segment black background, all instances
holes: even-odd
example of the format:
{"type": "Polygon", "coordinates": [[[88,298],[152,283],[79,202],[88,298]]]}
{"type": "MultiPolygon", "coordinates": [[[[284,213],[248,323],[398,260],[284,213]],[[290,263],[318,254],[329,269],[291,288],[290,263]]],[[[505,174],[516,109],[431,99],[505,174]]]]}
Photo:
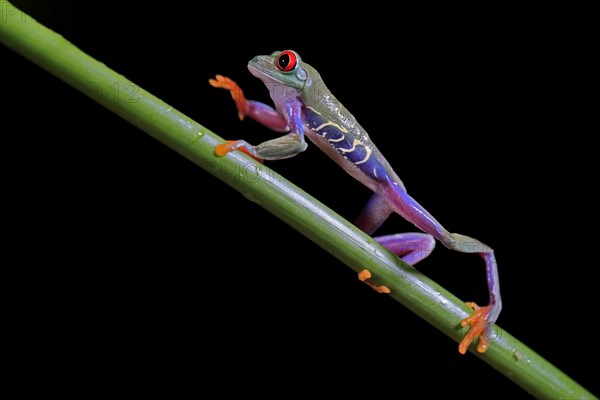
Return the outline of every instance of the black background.
{"type": "MultiPolygon", "coordinates": [[[[495,395],[529,398],[524,391],[471,354],[460,356],[456,344],[387,296],[378,295],[357,280],[354,271],[214,177],[17,54],[1,46],[3,160],[3,192],[9,268],[24,273],[15,303],[26,305],[26,313],[48,348],[57,340],[80,363],[109,360],[114,376],[157,376],[150,385],[226,393],[237,388],[258,394],[317,393],[371,392],[374,396],[415,392],[425,395],[472,394],[484,397],[483,384],[495,395]],[[240,384],[225,388],[215,383],[222,378],[240,384]]],[[[224,138],[243,138],[256,145],[274,134],[252,121],[240,122],[229,95],[208,86],[207,79],[219,73],[237,80],[249,98],[269,102],[265,85],[250,75],[245,66],[254,55],[292,48],[320,72],[329,89],[355,115],[402,178],[410,193],[450,230],[476,237],[497,250],[504,304],[498,324],[596,394],[600,390],[585,362],[599,356],[589,322],[597,316],[593,279],[595,238],[583,234],[595,215],[588,140],[570,124],[569,97],[562,94],[570,80],[561,74],[560,34],[537,23],[538,15],[496,10],[368,9],[327,11],[298,1],[273,8],[261,5],[198,4],[200,14],[186,2],[160,2],[158,6],[76,1],[13,1],[40,22],[62,34],[81,49],[224,138]]],[[[352,221],[370,194],[310,144],[307,151],[292,159],[267,165],[352,221]]],[[[481,259],[451,252],[441,246],[417,267],[460,298],[485,304],[488,298],[481,259]]],[[[395,215],[382,227],[382,234],[415,229],[395,215]]]]}

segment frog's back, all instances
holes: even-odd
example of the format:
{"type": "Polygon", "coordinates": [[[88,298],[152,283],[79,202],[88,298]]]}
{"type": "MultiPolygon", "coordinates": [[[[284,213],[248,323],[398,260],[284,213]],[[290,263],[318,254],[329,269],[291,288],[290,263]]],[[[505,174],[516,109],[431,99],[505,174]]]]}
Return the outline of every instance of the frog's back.
{"type": "Polygon", "coordinates": [[[385,182],[395,183],[397,186],[404,187],[401,180],[371,140],[364,128],[358,123],[354,117],[333,95],[325,85],[318,72],[305,63],[305,68],[311,69],[309,74],[313,79],[307,83],[301,94],[304,105],[304,118],[307,137],[351,175],[375,192],[385,182]]]}
{"type": "Polygon", "coordinates": [[[350,174],[376,192],[380,183],[391,182],[403,187],[402,183],[387,161],[370,139],[369,135],[353,116],[331,93],[321,81],[318,88],[311,93],[313,101],[308,97],[303,96],[305,119],[305,126],[308,138],[350,174]]]}

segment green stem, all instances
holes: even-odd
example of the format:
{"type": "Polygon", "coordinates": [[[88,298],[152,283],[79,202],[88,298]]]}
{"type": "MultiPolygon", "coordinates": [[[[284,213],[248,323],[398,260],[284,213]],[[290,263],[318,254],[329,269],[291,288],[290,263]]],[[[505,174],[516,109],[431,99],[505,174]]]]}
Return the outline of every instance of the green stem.
{"type": "MultiPolygon", "coordinates": [[[[462,301],[402,261],[334,212],[268,168],[257,163],[240,152],[224,157],[215,157],[213,149],[222,139],[199,124],[104,65],[81,51],[60,35],[46,28],[5,0],[0,0],[0,42],[61,79],[187,158],[265,208],[358,272],[357,266],[368,266],[373,276],[372,282],[377,285],[384,284],[391,290],[391,296],[457,342],[465,335],[467,330],[458,323],[469,314],[469,310],[462,301]]],[[[491,345],[486,353],[480,354],[470,348],[472,352],[538,398],[595,398],[591,393],[508,333],[495,325],[491,337],[491,345]]]]}

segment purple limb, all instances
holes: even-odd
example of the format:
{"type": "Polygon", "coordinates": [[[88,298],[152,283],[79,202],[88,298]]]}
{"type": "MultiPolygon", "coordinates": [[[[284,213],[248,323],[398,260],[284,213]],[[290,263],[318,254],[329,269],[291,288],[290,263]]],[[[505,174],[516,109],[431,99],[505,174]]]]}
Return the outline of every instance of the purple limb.
{"type": "Polygon", "coordinates": [[[369,234],[377,230],[392,212],[396,212],[425,233],[404,233],[374,238],[389,250],[398,255],[409,264],[413,265],[428,256],[434,248],[434,238],[438,240],[449,249],[466,253],[475,253],[483,258],[486,268],[486,274],[490,300],[488,306],[480,307],[473,303],[467,303],[475,310],[473,314],[461,321],[462,326],[472,327],[459,345],[459,351],[464,354],[473,340],[479,338],[477,349],[480,353],[486,351],[489,345],[488,328],[492,326],[497,319],[501,309],[501,301],[497,266],[493,250],[488,246],[475,239],[459,234],[449,232],[428,212],[415,200],[407,193],[404,187],[393,182],[389,181],[380,184],[378,191],[371,199],[356,221],[357,226],[369,234]]]}
{"type": "Polygon", "coordinates": [[[493,249],[477,240],[473,238],[459,234],[449,232],[415,200],[401,187],[392,183],[387,183],[383,194],[395,211],[424,232],[429,234],[438,240],[449,249],[465,253],[475,253],[481,256],[484,260],[486,267],[486,271],[488,286],[490,293],[490,304],[497,307],[496,317],[500,310],[500,297],[497,267],[494,256],[493,249]]]}
{"type": "MultiPolygon", "coordinates": [[[[427,257],[433,250],[435,246],[435,240],[431,235],[420,233],[401,233],[397,234],[374,237],[374,239],[384,246],[388,250],[399,256],[408,264],[413,265],[427,257]]],[[[355,222],[356,226],[370,235],[377,230],[393,211],[387,199],[379,194],[374,194],[369,201],[355,222]]]]}
{"type": "Polygon", "coordinates": [[[284,117],[280,114],[272,107],[264,103],[252,100],[248,100],[247,103],[248,103],[246,115],[261,124],[277,132],[286,132],[290,130],[284,117]]]}
{"type": "Polygon", "coordinates": [[[411,265],[414,265],[428,256],[433,250],[435,246],[435,240],[431,235],[422,233],[401,233],[375,237],[374,239],[384,246],[384,247],[400,257],[406,262],[411,265]]]}
{"type": "Polygon", "coordinates": [[[232,141],[226,144],[217,145],[216,151],[218,155],[224,155],[233,150],[243,149],[248,154],[258,160],[277,160],[292,157],[305,150],[307,147],[305,140],[301,117],[302,109],[302,104],[300,100],[296,98],[290,98],[283,102],[283,110],[284,115],[279,114],[276,110],[265,104],[255,101],[247,101],[245,115],[248,116],[267,127],[276,131],[283,131],[288,133],[280,137],[266,141],[254,146],[243,140],[232,141]]]}

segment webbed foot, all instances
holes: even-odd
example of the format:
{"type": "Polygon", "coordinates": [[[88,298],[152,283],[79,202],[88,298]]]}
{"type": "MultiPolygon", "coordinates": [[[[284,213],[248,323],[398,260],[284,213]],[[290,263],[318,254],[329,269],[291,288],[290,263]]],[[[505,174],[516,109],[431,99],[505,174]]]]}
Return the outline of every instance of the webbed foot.
{"type": "Polygon", "coordinates": [[[229,153],[235,150],[239,150],[243,152],[253,158],[261,164],[265,161],[262,158],[258,157],[248,150],[246,146],[246,142],[239,140],[235,141],[229,140],[225,143],[220,144],[215,147],[215,154],[220,157],[226,156],[229,153]]]}
{"type": "Polygon", "coordinates": [[[232,97],[236,105],[238,112],[238,116],[241,121],[248,114],[249,108],[248,103],[241,88],[234,81],[229,78],[225,77],[221,75],[216,75],[214,79],[209,79],[209,83],[214,87],[229,90],[232,97]]]}
{"type": "Polygon", "coordinates": [[[466,304],[474,310],[474,313],[460,322],[463,327],[471,326],[471,328],[459,344],[459,351],[461,354],[465,354],[471,342],[478,338],[479,340],[477,348],[478,352],[483,353],[489,348],[489,342],[487,333],[487,329],[490,329],[495,321],[495,318],[497,313],[494,305],[489,305],[482,308],[473,302],[467,302],[466,304]]]}

